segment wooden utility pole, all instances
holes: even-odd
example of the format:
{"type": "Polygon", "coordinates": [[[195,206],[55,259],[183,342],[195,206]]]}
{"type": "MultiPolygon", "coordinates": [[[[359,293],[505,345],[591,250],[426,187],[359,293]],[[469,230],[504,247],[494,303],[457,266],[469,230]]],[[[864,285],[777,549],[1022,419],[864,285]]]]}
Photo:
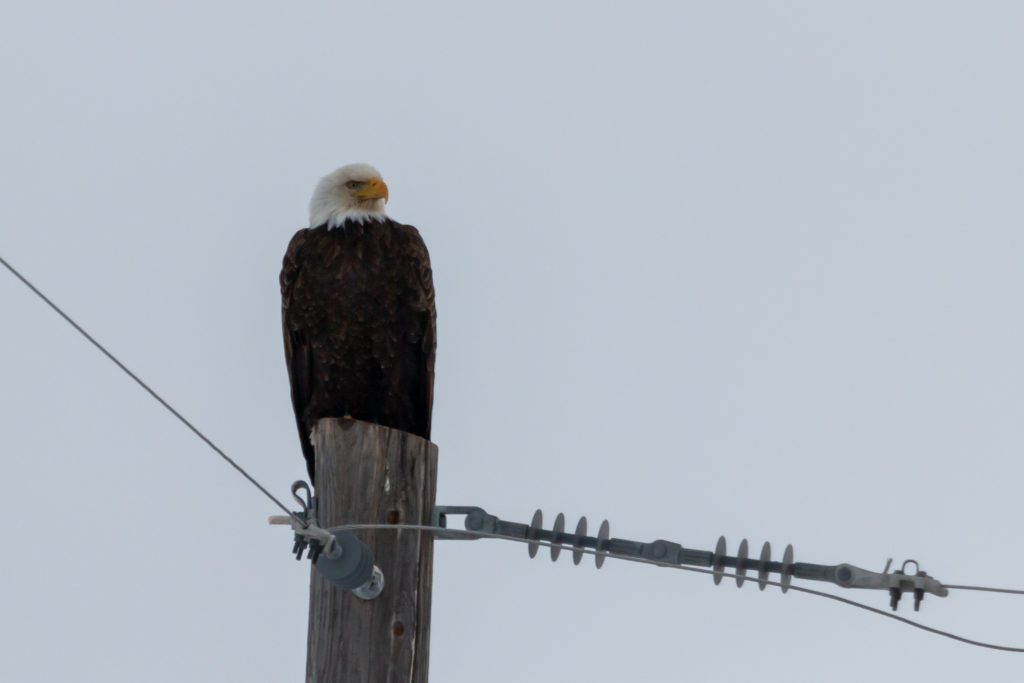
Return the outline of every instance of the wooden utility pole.
{"type": "MultiPolygon", "coordinates": [[[[377,599],[366,601],[333,586],[313,568],[311,579],[306,682],[320,683],[426,683],[428,677],[433,538],[430,534],[409,530],[355,532],[372,549],[375,564],[384,572],[384,591],[377,599]]],[[[436,494],[437,447],[429,441],[401,431],[348,418],[325,418],[318,421],[314,436],[316,489],[319,525],[325,527],[359,523],[414,524],[429,525],[436,494]]]]}

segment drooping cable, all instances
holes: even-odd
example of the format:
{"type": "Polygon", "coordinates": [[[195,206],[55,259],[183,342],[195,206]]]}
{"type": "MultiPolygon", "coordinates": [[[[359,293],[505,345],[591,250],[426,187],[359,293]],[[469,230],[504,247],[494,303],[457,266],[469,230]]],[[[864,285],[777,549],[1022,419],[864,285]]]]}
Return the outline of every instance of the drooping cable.
{"type": "MultiPolygon", "coordinates": [[[[971,639],[906,618],[863,603],[827,592],[790,584],[788,589],[832,600],[883,616],[922,630],[974,646],[1003,651],[1024,653],[1024,647],[1004,646],[971,639]]],[[[651,559],[619,555],[608,551],[598,551],[588,548],[571,547],[573,551],[589,555],[597,555],[639,563],[710,575],[716,574],[715,570],[663,562],[651,559]]],[[[491,533],[453,529],[443,529],[445,535],[459,535],[468,538],[486,538],[511,541],[526,544],[535,544],[546,547],[566,548],[568,546],[535,539],[527,539],[491,533]]],[[[421,532],[438,532],[437,528],[424,525],[402,524],[345,524],[331,529],[360,530],[411,530],[421,532]]],[[[765,580],[766,585],[782,587],[781,581],[765,580]]],[[[720,572],[722,577],[737,578],[736,573],[720,572]]],[[[946,586],[950,588],[974,588],[959,586],[946,586]]],[[[1019,592],[995,589],[1001,592],[1019,592]]]]}
{"type": "MultiPolygon", "coordinates": [[[[303,527],[308,524],[296,515],[167,401],[131,370],[1,256],[0,263],[28,288],[191,431],[278,507],[303,527]]],[[[790,584],[788,589],[833,600],[892,619],[919,629],[975,646],[997,650],[1013,652],[1024,652],[1024,648],[998,645],[970,639],[908,619],[862,603],[829,593],[790,584]]],[[[715,570],[672,564],[650,559],[618,555],[614,553],[584,548],[575,548],[577,552],[590,555],[600,555],[633,562],[677,569],[697,573],[715,575],[715,570]]],[[[558,544],[537,540],[531,540],[482,532],[447,529],[443,533],[454,535],[462,535],[468,538],[487,538],[552,547],[564,547],[558,544]]],[[[438,532],[436,528],[422,525],[400,524],[351,524],[335,528],[354,530],[412,530],[422,532],[438,532]]],[[[1024,590],[964,585],[944,585],[950,589],[980,591],[1024,595],[1024,590]]],[[[782,587],[782,583],[766,579],[765,584],[782,587]]],[[[721,576],[736,578],[734,573],[718,572],[721,576]]]]}

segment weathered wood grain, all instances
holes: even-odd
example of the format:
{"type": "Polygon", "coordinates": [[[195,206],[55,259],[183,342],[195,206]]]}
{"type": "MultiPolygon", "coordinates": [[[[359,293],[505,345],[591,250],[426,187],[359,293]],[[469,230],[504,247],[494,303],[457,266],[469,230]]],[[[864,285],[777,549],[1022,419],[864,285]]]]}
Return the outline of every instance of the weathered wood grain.
{"type": "MultiPolygon", "coordinates": [[[[426,683],[428,677],[433,537],[414,531],[355,532],[373,550],[375,562],[383,571],[386,588],[376,600],[363,601],[348,592],[335,589],[313,569],[311,580],[306,683],[426,683]]],[[[326,527],[350,523],[429,524],[436,493],[437,447],[425,439],[387,427],[346,418],[325,418],[318,421],[314,438],[319,522],[326,527]]]]}

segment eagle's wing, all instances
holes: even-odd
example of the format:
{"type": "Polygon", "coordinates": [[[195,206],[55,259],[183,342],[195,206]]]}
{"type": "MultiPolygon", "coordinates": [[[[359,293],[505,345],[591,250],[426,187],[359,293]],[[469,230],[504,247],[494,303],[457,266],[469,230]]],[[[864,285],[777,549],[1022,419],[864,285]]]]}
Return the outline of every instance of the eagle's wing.
{"type": "Polygon", "coordinates": [[[419,298],[416,304],[421,313],[421,342],[419,346],[419,356],[416,360],[418,373],[418,392],[417,403],[419,428],[424,438],[430,439],[436,347],[436,312],[435,297],[429,253],[418,231],[413,226],[407,226],[410,231],[410,255],[415,271],[415,281],[419,298]]]}
{"type": "Polygon", "coordinates": [[[315,453],[310,440],[310,430],[312,426],[304,423],[303,415],[311,397],[312,387],[312,364],[311,349],[304,333],[294,325],[294,312],[290,311],[293,300],[294,286],[301,272],[302,257],[301,251],[309,236],[309,229],[302,229],[297,232],[289,243],[284,259],[280,279],[282,299],[282,318],[284,347],[291,389],[291,396],[301,443],[309,474],[312,483],[315,460],[315,453]]]}

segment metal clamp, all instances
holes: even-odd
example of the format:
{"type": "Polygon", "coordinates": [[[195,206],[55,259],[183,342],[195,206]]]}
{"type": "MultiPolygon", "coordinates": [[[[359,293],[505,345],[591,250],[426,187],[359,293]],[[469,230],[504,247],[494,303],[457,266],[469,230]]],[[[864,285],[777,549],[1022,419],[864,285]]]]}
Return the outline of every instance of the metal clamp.
{"type": "Polygon", "coordinates": [[[365,600],[373,599],[380,595],[384,587],[384,577],[382,572],[374,563],[371,550],[348,529],[325,529],[319,526],[316,514],[316,499],[307,483],[300,480],[293,483],[291,489],[293,497],[298,503],[301,509],[292,516],[284,515],[271,516],[268,521],[272,525],[288,525],[293,529],[295,536],[292,552],[298,561],[307,549],[306,558],[311,560],[319,573],[336,587],[351,591],[358,597],[365,600]]]}
{"type": "Polygon", "coordinates": [[[906,560],[902,565],[901,569],[890,573],[889,569],[893,560],[890,557],[882,573],[874,572],[848,564],[837,565],[835,573],[835,581],[838,585],[848,588],[863,588],[888,590],[890,594],[890,606],[895,611],[904,592],[914,593],[914,610],[918,612],[925,593],[943,597],[948,596],[948,589],[935,579],[920,569],[919,564],[914,560],[906,560]],[[917,571],[911,574],[906,571],[911,562],[917,571]]]}

